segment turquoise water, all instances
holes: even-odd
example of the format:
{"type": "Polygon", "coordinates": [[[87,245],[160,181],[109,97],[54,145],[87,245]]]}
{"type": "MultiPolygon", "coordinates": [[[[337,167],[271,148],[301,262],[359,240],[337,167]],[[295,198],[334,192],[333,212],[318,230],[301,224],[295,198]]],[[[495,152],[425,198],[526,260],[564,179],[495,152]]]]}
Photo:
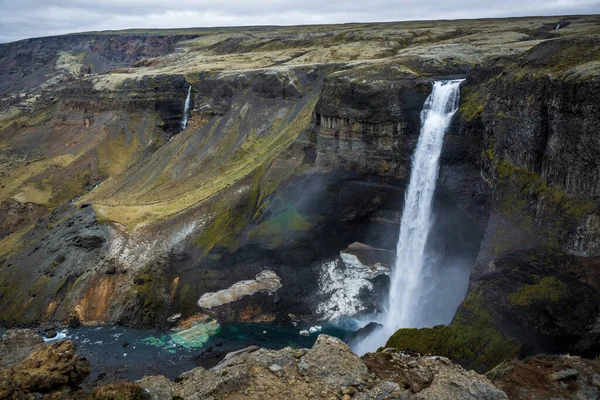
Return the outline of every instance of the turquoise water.
{"type": "MultiPolygon", "coordinates": [[[[70,339],[76,344],[78,353],[90,361],[93,371],[84,384],[88,386],[96,382],[105,382],[125,379],[136,380],[146,375],[163,375],[171,379],[190,369],[200,366],[207,368],[214,366],[229,352],[234,351],[253,345],[271,349],[278,349],[288,346],[299,348],[311,348],[319,333],[303,336],[299,334],[300,328],[282,327],[264,324],[223,324],[218,332],[213,336],[200,348],[188,348],[179,344],[170,335],[174,332],[164,331],[140,330],[116,326],[104,327],[84,327],[60,330],[58,336],[52,340],[70,339]]],[[[324,326],[321,332],[344,339],[348,332],[333,326],[324,326]]]]}

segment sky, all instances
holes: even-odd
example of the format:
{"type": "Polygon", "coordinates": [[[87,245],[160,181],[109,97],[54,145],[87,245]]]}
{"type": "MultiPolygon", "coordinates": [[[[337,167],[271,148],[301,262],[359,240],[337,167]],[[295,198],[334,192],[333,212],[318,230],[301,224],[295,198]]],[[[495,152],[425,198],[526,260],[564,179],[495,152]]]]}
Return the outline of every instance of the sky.
{"type": "Polygon", "coordinates": [[[335,23],[449,19],[522,16],[591,14],[600,14],[600,0],[410,0],[209,0],[0,0],[0,43],[28,38],[86,31],[138,28],[171,28],[256,25],[286,25],[335,23]]]}

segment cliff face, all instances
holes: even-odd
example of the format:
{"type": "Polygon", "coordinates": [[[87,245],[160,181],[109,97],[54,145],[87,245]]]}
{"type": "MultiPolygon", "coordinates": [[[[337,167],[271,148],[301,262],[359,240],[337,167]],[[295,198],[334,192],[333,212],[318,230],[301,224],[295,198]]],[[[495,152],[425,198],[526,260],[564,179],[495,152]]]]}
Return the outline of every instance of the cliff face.
{"type": "Polygon", "coordinates": [[[388,344],[447,355],[467,366],[481,371],[491,368],[508,355],[567,352],[592,356],[598,353],[598,240],[600,233],[597,225],[599,206],[597,189],[599,150],[595,126],[598,122],[598,36],[567,38],[541,43],[512,62],[475,69],[466,82],[461,107],[461,132],[479,131],[482,135],[480,154],[481,175],[489,185],[493,193],[489,208],[490,216],[471,278],[469,293],[450,326],[437,329],[398,331],[388,344]]]}
{"type": "Polygon", "coordinates": [[[524,230],[532,231],[542,243],[557,246],[572,254],[583,256],[599,256],[599,214],[598,206],[600,170],[600,143],[596,134],[599,112],[597,61],[600,56],[597,36],[581,38],[569,38],[542,43],[526,53],[489,86],[489,95],[483,113],[485,152],[483,172],[497,188],[501,211],[506,213],[526,211],[532,218],[521,223],[524,230]]]}
{"type": "Polygon", "coordinates": [[[480,370],[492,367],[508,355],[544,351],[597,352],[599,217],[598,206],[599,144],[595,129],[599,121],[597,35],[594,17],[579,17],[561,33],[550,32],[555,23],[545,19],[464,22],[464,30],[442,23],[433,31],[414,23],[412,36],[392,24],[330,33],[309,31],[300,43],[294,29],[225,32],[220,35],[81,35],[32,40],[0,46],[0,73],[9,76],[0,101],[0,162],[2,167],[0,239],[0,318],[7,324],[119,322],[137,326],[166,324],[167,317],[182,312],[186,317],[196,312],[199,297],[252,279],[266,269],[273,269],[283,286],[273,293],[261,292],[215,308],[210,313],[223,320],[294,322],[299,319],[313,320],[333,313],[374,312],[381,303],[376,294],[386,292],[390,255],[395,249],[403,199],[413,153],[419,134],[420,112],[434,80],[467,76],[462,88],[461,110],[445,140],[435,204],[438,214],[430,240],[445,266],[459,262],[473,269],[469,292],[450,327],[418,333],[399,331],[392,345],[439,352],[480,370]],[[185,99],[191,86],[191,117],[185,130],[179,128],[185,99]],[[104,68],[93,70],[90,62],[100,56],[104,68]],[[283,37],[279,46],[271,44],[274,33],[283,37]],[[322,311],[332,296],[339,303],[322,311]],[[436,344],[416,340],[428,334],[436,344]],[[559,34],[566,37],[543,41],[559,34]]]}
{"type": "MultiPolygon", "coordinates": [[[[135,325],[157,324],[176,312],[194,313],[197,299],[205,292],[214,292],[255,276],[266,267],[274,269],[284,282],[276,303],[268,294],[257,294],[216,310],[223,319],[246,320],[287,320],[290,313],[312,319],[319,303],[328,299],[318,284],[303,285],[296,282],[318,282],[325,270],[323,262],[337,262],[342,269],[339,252],[355,241],[394,251],[397,238],[400,206],[412,154],[418,137],[419,112],[431,86],[431,80],[405,74],[376,85],[355,82],[357,78],[336,77],[322,81],[332,71],[313,67],[273,71],[200,75],[190,82],[181,75],[161,75],[122,80],[110,87],[96,83],[94,78],[73,82],[57,93],[40,125],[30,127],[8,123],[4,131],[12,149],[6,155],[16,154],[17,145],[29,152],[41,138],[51,147],[35,157],[25,169],[34,175],[28,182],[19,181],[16,174],[7,174],[10,184],[4,191],[6,211],[14,209],[19,200],[40,207],[39,221],[26,228],[25,222],[32,211],[22,212],[20,238],[26,238],[24,251],[14,249],[7,239],[5,282],[19,282],[4,292],[4,318],[16,324],[44,320],[77,320],[87,323],[123,321],[135,325]],[[188,86],[192,87],[192,117],[186,130],[178,130],[188,86]],[[61,184],[73,176],[81,179],[67,194],[61,184]],[[59,199],[81,195],[72,205],[62,204],[59,199]],[[55,135],[41,132],[61,132],[62,148],[55,135]],[[40,276],[39,280],[28,279],[32,274],[40,276]],[[56,165],[49,174],[46,165],[56,165]]],[[[458,230],[446,258],[475,257],[480,229],[469,223],[458,230]]],[[[451,217],[437,231],[442,235],[448,224],[453,226],[464,212],[444,196],[439,197],[451,217]]],[[[371,293],[386,292],[387,280],[382,276],[374,280],[371,293]]],[[[380,305],[364,293],[361,301],[371,309],[380,305]]],[[[46,107],[46,101],[38,100],[36,107],[46,107]]],[[[470,196],[459,200],[470,204],[470,196]]]]}
{"type": "Polygon", "coordinates": [[[409,75],[403,80],[384,80],[380,83],[362,83],[351,76],[332,77],[325,83],[314,115],[317,139],[316,138],[318,156],[316,162],[318,166],[362,171],[383,176],[406,180],[410,164],[410,158],[418,137],[421,109],[431,88],[431,81],[426,79],[416,79],[409,75]]]}
{"type": "Polygon", "coordinates": [[[598,308],[596,272],[600,231],[597,223],[599,216],[598,187],[599,165],[599,143],[594,127],[598,122],[599,111],[596,90],[599,83],[597,71],[597,36],[555,40],[538,45],[505,69],[495,81],[489,84],[490,91],[483,109],[484,141],[482,174],[494,188],[495,208],[475,268],[472,286],[480,284],[499,314],[504,329],[522,340],[524,354],[541,351],[598,352],[597,312],[598,308]],[[506,282],[500,285],[491,278],[502,274],[506,282]]]}

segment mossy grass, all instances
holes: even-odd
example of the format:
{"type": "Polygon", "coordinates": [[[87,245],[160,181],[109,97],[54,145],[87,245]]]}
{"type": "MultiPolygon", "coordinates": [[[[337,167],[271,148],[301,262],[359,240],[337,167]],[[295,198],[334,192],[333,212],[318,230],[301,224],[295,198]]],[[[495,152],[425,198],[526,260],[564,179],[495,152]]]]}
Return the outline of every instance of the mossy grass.
{"type": "Polygon", "coordinates": [[[593,202],[588,200],[575,197],[567,194],[561,188],[547,183],[546,179],[542,178],[535,172],[522,168],[516,166],[506,160],[501,160],[496,167],[500,184],[506,184],[509,182],[516,184],[522,194],[531,194],[546,199],[563,212],[569,217],[575,219],[580,218],[593,207],[593,202]]]}
{"type": "Polygon", "coordinates": [[[459,112],[461,116],[465,121],[470,122],[478,118],[480,118],[483,113],[485,106],[485,95],[483,90],[478,90],[474,88],[466,86],[461,93],[461,100],[459,108],[459,112]]]}
{"type": "Polygon", "coordinates": [[[409,349],[424,354],[430,354],[446,356],[466,367],[481,372],[488,371],[507,359],[514,357],[519,353],[521,346],[517,340],[502,334],[494,327],[494,321],[493,312],[490,308],[480,288],[475,288],[468,295],[451,324],[447,326],[419,329],[400,329],[391,336],[385,347],[390,347],[402,350],[409,349]]]}
{"type": "MultiPolygon", "coordinates": [[[[210,131],[219,124],[222,130],[217,146],[213,144],[206,156],[198,165],[211,165],[200,173],[185,180],[167,179],[171,170],[192,161],[178,158],[174,158],[172,163],[166,166],[161,165],[162,171],[145,171],[152,174],[151,179],[139,180],[128,186],[120,184],[130,176],[122,176],[116,179],[109,185],[103,185],[97,193],[81,200],[93,203],[95,211],[102,218],[122,224],[129,230],[140,224],[151,224],[211,198],[234,183],[245,179],[259,169],[269,165],[279,154],[290,146],[301,131],[309,126],[313,109],[317,100],[317,95],[303,101],[297,108],[285,108],[285,117],[274,120],[268,132],[261,134],[250,133],[242,142],[236,145],[239,121],[235,119],[224,119],[217,117],[207,124],[206,131],[210,131]],[[219,163],[210,163],[218,158],[219,163]],[[147,183],[141,187],[140,182],[147,183]],[[115,188],[119,193],[114,193],[115,188]]],[[[162,147],[154,156],[157,160],[165,156],[162,147]]],[[[187,142],[181,140],[181,153],[187,142]]],[[[136,178],[142,177],[141,171],[136,171],[136,178]]],[[[209,138],[205,146],[211,145],[209,138]]]]}
{"type": "Polygon", "coordinates": [[[554,303],[560,300],[563,296],[568,286],[563,282],[554,277],[539,277],[538,275],[536,284],[525,285],[515,292],[511,293],[508,297],[509,303],[514,306],[528,306],[535,303],[544,302],[549,302],[554,303]]]}

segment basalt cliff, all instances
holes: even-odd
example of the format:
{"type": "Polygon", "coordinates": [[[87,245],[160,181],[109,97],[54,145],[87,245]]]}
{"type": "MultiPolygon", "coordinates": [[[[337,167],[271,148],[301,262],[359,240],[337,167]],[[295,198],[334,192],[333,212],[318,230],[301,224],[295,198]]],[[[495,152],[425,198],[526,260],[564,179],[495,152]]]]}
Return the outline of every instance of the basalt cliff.
{"type": "Polygon", "coordinates": [[[0,323],[6,327],[48,324],[124,324],[137,327],[168,326],[172,314],[192,315],[201,309],[221,321],[257,321],[279,323],[320,320],[378,311],[388,287],[413,150],[419,135],[420,113],[434,80],[462,78],[460,108],[445,139],[435,199],[436,220],[430,237],[444,264],[459,264],[470,281],[458,290],[460,300],[447,305],[452,321],[434,328],[398,330],[385,347],[443,356],[479,373],[490,370],[507,359],[545,353],[569,353],[593,358],[600,353],[600,17],[583,16],[320,26],[101,32],[32,39],[0,45],[0,323]],[[180,123],[190,86],[190,120],[183,131],[180,123]]]}

